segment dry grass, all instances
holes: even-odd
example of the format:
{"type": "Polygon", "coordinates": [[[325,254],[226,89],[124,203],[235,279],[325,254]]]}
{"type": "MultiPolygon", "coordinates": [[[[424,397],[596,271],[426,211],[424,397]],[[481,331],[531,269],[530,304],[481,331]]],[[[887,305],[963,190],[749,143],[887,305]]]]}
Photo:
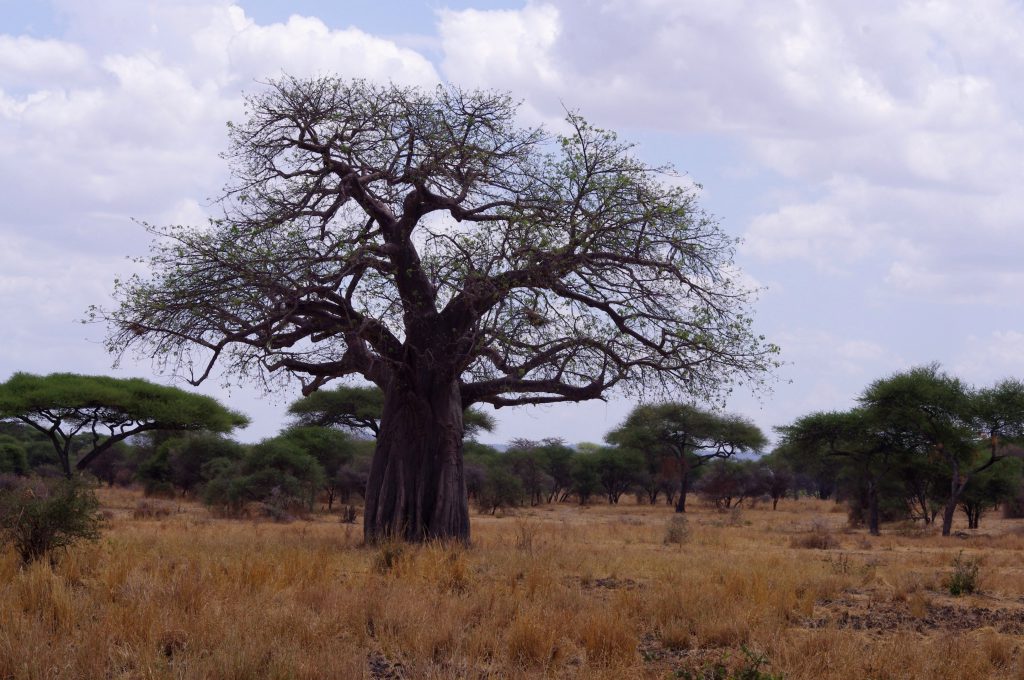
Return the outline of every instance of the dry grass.
{"type": "Polygon", "coordinates": [[[985,517],[983,535],[966,539],[893,535],[867,540],[861,532],[843,533],[844,517],[822,501],[783,501],[778,509],[745,509],[742,523],[723,522],[719,514],[696,507],[688,515],[684,542],[666,541],[672,511],[662,506],[543,507],[503,518],[475,517],[473,548],[440,545],[363,547],[359,529],[325,516],[291,524],[215,519],[198,506],[180,502],[170,515],[137,512],[138,495],[120,490],[103,493],[111,520],[102,542],[73,549],[56,563],[19,568],[14,554],[0,552],[0,678],[590,678],[676,678],[718,662],[741,662],[741,645],[767,656],[769,671],[791,680],[838,678],[1024,678],[1024,535],[1015,529],[1021,521],[985,517]],[[972,557],[985,555],[983,594],[951,599],[941,586],[958,551],[972,557]],[[820,552],[797,547],[810,533],[830,536],[833,549],[820,552]]]}

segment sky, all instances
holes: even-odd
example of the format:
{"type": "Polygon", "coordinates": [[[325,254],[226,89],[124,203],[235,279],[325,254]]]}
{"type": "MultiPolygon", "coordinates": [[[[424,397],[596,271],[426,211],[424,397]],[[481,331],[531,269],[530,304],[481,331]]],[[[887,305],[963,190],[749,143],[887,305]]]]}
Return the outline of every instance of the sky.
{"type": "MultiPolygon", "coordinates": [[[[103,347],[104,327],[81,323],[89,304],[109,304],[114,279],[138,272],[150,238],[138,223],[201,224],[216,208],[211,199],[226,182],[226,122],[240,119],[242,96],[271,76],[335,74],[430,87],[438,82],[506,90],[522,101],[522,119],[556,129],[567,108],[637,144],[636,154],[654,165],[670,163],[702,186],[701,203],[740,244],[736,258],[745,282],[762,290],[755,306],[757,330],[782,347],[782,365],[771,393],[732,395],[726,408],[749,417],[767,431],[810,411],[849,408],[862,388],[876,378],[932,361],[971,383],[983,386],[1003,377],[1024,377],[1024,109],[1024,3],[1019,0],[878,1],[734,0],[368,1],[70,0],[0,2],[0,381],[17,371],[139,376],[183,386],[145,361],[126,357],[116,369],[103,347]]],[[[497,431],[481,439],[499,443],[517,437],[596,441],[621,421],[633,404],[615,397],[603,402],[499,410],[497,431]]],[[[255,420],[239,437],[250,442],[276,433],[298,388],[264,395],[254,386],[223,387],[217,379],[198,388],[249,414],[255,420]]]]}

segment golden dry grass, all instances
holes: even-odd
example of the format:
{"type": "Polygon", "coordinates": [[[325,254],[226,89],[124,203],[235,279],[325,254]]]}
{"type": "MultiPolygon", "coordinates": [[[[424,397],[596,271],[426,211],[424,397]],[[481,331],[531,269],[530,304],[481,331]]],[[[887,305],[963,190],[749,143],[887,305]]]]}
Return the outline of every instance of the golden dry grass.
{"type": "Polygon", "coordinates": [[[695,677],[710,664],[743,665],[742,646],[768,658],[766,670],[791,680],[827,678],[1024,678],[1024,535],[1016,523],[986,516],[980,536],[947,539],[908,528],[875,538],[844,529],[845,516],[829,503],[807,500],[723,515],[693,504],[682,541],[665,541],[672,514],[666,506],[545,506],[504,517],[473,517],[474,545],[469,549],[440,545],[363,547],[359,529],[325,516],[289,524],[213,519],[200,506],[173,502],[171,514],[139,512],[137,494],[109,490],[102,495],[110,522],[100,543],[74,548],[56,563],[20,568],[12,552],[0,553],[0,678],[638,678],[695,677]],[[941,589],[952,559],[959,551],[982,560],[982,593],[954,600],[941,589]]]}

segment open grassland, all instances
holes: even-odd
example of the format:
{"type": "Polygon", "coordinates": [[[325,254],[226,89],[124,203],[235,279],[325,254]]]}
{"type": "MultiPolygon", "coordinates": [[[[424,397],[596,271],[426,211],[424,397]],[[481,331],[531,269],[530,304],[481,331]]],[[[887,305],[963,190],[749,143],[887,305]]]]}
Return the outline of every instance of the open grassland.
{"type": "Polygon", "coordinates": [[[908,527],[885,527],[882,538],[844,529],[846,518],[833,503],[805,500],[723,514],[694,505],[685,526],[671,525],[673,514],[666,506],[552,506],[523,510],[505,517],[474,516],[472,549],[439,545],[363,547],[359,528],[324,515],[288,524],[212,519],[200,506],[176,502],[169,517],[135,517],[138,496],[125,490],[102,494],[109,519],[102,541],[72,549],[52,566],[43,562],[21,570],[12,552],[0,553],[0,678],[486,678],[490,677],[711,678],[716,663],[737,671],[763,658],[760,672],[788,678],[1024,678],[1024,533],[1021,524],[986,516],[979,533],[946,539],[908,527]],[[981,593],[953,599],[943,585],[960,550],[966,559],[980,558],[981,593]]]}

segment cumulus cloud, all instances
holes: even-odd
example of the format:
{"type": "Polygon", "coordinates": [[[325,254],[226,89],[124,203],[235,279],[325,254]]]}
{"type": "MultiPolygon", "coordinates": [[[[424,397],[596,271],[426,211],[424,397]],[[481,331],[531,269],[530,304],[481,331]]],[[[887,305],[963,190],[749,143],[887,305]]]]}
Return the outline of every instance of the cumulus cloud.
{"type": "Polygon", "coordinates": [[[41,84],[66,82],[70,79],[81,80],[89,77],[91,73],[88,56],[85,50],[77,45],[54,39],[38,39],[27,36],[0,35],[0,77],[6,86],[20,86],[37,87],[41,84]]]}
{"type": "Polygon", "coordinates": [[[973,335],[969,336],[961,356],[953,363],[952,371],[980,385],[988,385],[999,379],[1014,376],[1019,377],[1024,375],[1024,331],[1015,330],[997,330],[983,336],[973,335]]]}
{"type": "Polygon", "coordinates": [[[459,46],[443,64],[446,77],[511,88],[543,106],[558,97],[608,125],[646,125],[683,133],[709,132],[739,139],[762,170],[802,184],[804,193],[750,218],[746,253],[756,258],[809,262],[820,271],[840,271],[853,261],[876,260],[891,272],[879,281],[901,294],[938,292],[944,287],[925,283],[928,278],[952,279],[951,286],[988,285],[988,291],[972,300],[994,298],[1001,278],[969,279],[957,262],[978,258],[1005,238],[1024,245],[1008,232],[1008,223],[1019,224],[1024,211],[1017,188],[1024,147],[1024,99],[1016,85],[1024,57],[1015,47],[1024,35],[1024,8],[1008,0],[986,0],[978,3],[922,2],[807,3],[794,0],[773,3],[594,0],[587,2],[555,1],[529,4],[519,12],[445,12],[439,26],[445,46],[459,46]],[[904,258],[909,244],[917,257],[904,258]]]}
{"type": "MultiPolygon", "coordinates": [[[[0,315],[9,321],[0,357],[0,378],[14,370],[106,372],[111,364],[98,342],[104,330],[77,324],[88,305],[106,301],[114,279],[134,270],[124,256],[144,254],[149,238],[132,218],[161,223],[202,223],[214,209],[210,203],[225,181],[225,164],[217,155],[226,146],[225,122],[241,115],[241,91],[259,88],[258,81],[288,73],[299,76],[330,74],[424,85],[440,81],[434,66],[419,53],[354,28],[334,29],[315,18],[294,16],[281,23],[259,25],[236,4],[187,0],[153,3],[104,0],[85,7],[80,3],[61,3],[69,27],[64,37],[43,39],[0,33],[0,143],[9,162],[0,165],[0,235],[6,246],[0,257],[0,315]]],[[[148,373],[147,366],[126,366],[127,371],[148,373]]],[[[270,417],[264,427],[272,431],[278,418],[270,417]]]]}
{"type": "MultiPolygon", "coordinates": [[[[83,370],[105,371],[110,361],[96,344],[83,344],[75,320],[88,303],[102,302],[113,277],[130,269],[121,256],[143,252],[149,237],[129,219],[179,223],[203,222],[224,179],[224,122],[240,116],[241,92],[284,72],[301,76],[331,73],[430,86],[443,78],[462,85],[506,89],[524,100],[524,118],[557,126],[566,108],[577,109],[603,127],[643,131],[651,162],[666,162],[664,139],[691,139],[711,148],[720,142],[736,149],[728,162],[745,170],[741,181],[707,162],[723,178],[701,198],[733,210],[725,224],[744,227],[746,241],[739,251],[743,283],[771,282],[758,323],[793,364],[762,423],[783,422],[810,408],[841,407],[873,377],[894,370],[936,357],[910,355],[911,340],[896,348],[879,327],[915,323],[909,331],[948,341],[927,348],[974,376],[990,365],[1019,372],[1021,302],[1024,196],[1018,189],[1024,146],[1024,94],[1017,82],[1024,67],[1024,7],[1012,0],[810,3],[794,0],[760,3],[738,0],[531,0],[507,10],[440,10],[437,19],[436,64],[411,46],[313,17],[293,16],[276,23],[259,23],[244,11],[244,0],[97,1],[56,0],[66,31],[44,38],[0,33],[0,142],[11,162],[0,165],[0,235],[8,245],[0,257],[0,314],[22,321],[9,331],[0,355],[0,374],[19,368],[45,371],[48,345],[83,370]],[[753,195],[732,202],[728,182],[735,180],[753,195]],[[833,300],[843,299],[843,324],[826,317],[833,300]],[[903,313],[929,304],[930,314],[903,313]],[[871,295],[842,295],[862,287],[871,295]]],[[[589,417],[616,420],[625,406],[588,406],[577,429],[585,431],[589,417]]]]}

